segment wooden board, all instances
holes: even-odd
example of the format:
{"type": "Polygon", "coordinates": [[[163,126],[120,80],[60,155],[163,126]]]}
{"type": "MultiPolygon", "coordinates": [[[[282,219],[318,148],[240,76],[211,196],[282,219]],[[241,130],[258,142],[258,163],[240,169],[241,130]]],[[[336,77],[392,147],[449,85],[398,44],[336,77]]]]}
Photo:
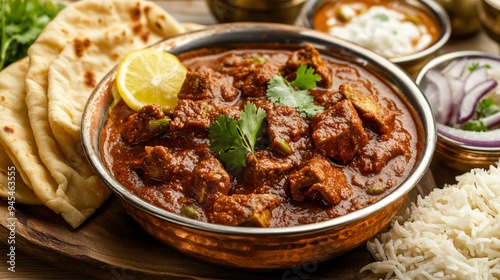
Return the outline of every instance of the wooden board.
{"type": "MultiPolygon", "coordinates": [[[[360,274],[359,270],[365,265],[373,261],[364,244],[345,255],[322,263],[318,266],[305,267],[281,271],[266,272],[244,271],[211,265],[191,258],[157,241],[149,235],[125,213],[117,199],[111,198],[96,214],[77,230],[70,229],[60,218],[45,207],[16,205],[16,220],[15,233],[16,247],[28,254],[60,267],[100,279],[187,279],[234,279],[236,274],[238,279],[302,279],[306,276],[310,279],[372,279],[366,274],[360,274]]],[[[413,190],[407,203],[415,200],[418,194],[426,194],[437,185],[429,171],[413,190]]],[[[6,243],[10,232],[8,226],[10,218],[6,202],[0,201],[0,231],[1,241],[6,243]]]]}
{"type": "MultiPolygon", "coordinates": [[[[8,266],[5,260],[8,253],[7,238],[10,232],[7,228],[8,216],[5,202],[0,201],[0,279],[88,279],[92,277],[100,279],[134,280],[145,279],[291,279],[371,279],[365,274],[359,274],[359,269],[373,260],[364,245],[343,256],[323,263],[318,267],[313,267],[300,270],[280,271],[269,273],[245,272],[212,266],[185,256],[153,239],[128,217],[115,199],[110,199],[100,210],[78,230],[71,230],[55,215],[43,207],[27,207],[17,204],[16,240],[16,273],[12,273],[7,270],[8,266]]],[[[209,12],[204,0],[154,0],[181,22],[193,22],[201,24],[212,24],[216,22],[209,12]]],[[[461,50],[479,50],[499,54],[499,46],[482,32],[475,36],[461,40],[452,40],[441,50],[439,54],[461,50]]],[[[417,193],[426,193],[436,185],[432,176],[429,172],[412,192],[409,200],[415,200],[417,193]]],[[[438,186],[448,183],[453,183],[452,177],[441,168],[437,166],[434,174],[438,186]]]]}

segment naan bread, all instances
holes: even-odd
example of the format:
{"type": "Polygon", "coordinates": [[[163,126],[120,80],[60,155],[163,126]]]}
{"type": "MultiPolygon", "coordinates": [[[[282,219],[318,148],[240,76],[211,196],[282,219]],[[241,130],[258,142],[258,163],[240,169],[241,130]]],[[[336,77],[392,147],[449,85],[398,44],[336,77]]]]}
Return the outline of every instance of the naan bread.
{"type": "Polygon", "coordinates": [[[37,198],[32,189],[32,179],[37,183],[41,183],[37,187],[45,188],[45,179],[39,180],[29,175],[36,174],[42,174],[44,168],[39,159],[37,149],[29,123],[26,105],[24,101],[26,94],[25,92],[24,79],[29,63],[27,57],[10,65],[0,72],[0,113],[0,159],[0,196],[5,197],[9,197],[9,181],[9,177],[15,177],[15,195],[16,203],[35,204],[41,204],[40,200],[37,198]]]}
{"type": "Polygon", "coordinates": [[[35,193],[47,207],[58,213],[73,227],[78,227],[108,198],[110,191],[94,173],[82,151],[79,132],[81,116],[87,99],[94,87],[108,70],[117,64],[125,53],[130,50],[150,45],[163,38],[184,32],[185,28],[170,15],[154,3],[145,1],[101,0],[82,0],[69,5],[61,11],[53,21],[49,23],[29,50],[28,55],[30,62],[26,75],[26,101],[29,119],[40,158],[55,183],[46,189],[34,189],[35,193]]]}
{"type": "Polygon", "coordinates": [[[15,203],[30,204],[38,205],[41,204],[40,200],[36,197],[34,193],[28,186],[25,182],[25,180],[17,167],[18,165],[14,164],[6,152],[4,148],[0,144],[0,196],[4,197],[8,199],[12,196],[15,198],[15,203]]]}

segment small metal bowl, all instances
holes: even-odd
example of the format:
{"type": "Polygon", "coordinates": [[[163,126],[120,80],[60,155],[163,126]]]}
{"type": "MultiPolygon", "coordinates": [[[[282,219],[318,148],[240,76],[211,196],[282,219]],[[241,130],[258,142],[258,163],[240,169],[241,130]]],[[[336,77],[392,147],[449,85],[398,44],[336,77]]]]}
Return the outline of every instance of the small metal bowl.
{"type": "MultiPolygon", "coordinates": [[[[426,0],[422,0],[418,1],[414,0],[403,0],[403,2],[424,12],[434,20],[440,33],[437,39],[428,47],[418,52],[396,57],[388,57],[389,60],[405,69],[409,74],[415,76],[424,64],[437,54],[438,50],[442,48],[446,44],[450,37],[451,33],[451,25],[448,14],[443,8],[443,7],[434,1],[426,0]]],[[[314,17],[317,11],[327,4],[338,0],[309,0],[303,7],[300,17],[300,23],[308,28],[317,29],[314,24],[314,17]]],[[[363,2],[363,0],[359,0],[359,2],[363,2]]]]}
{"type": "Polygon", "coordinates": [[[477,33],[480,29],[480,24],[477,11],[477,7],[480,1],[478,0],[436,0],[445,10],[449,16],[452,28],[452,37],[457,38],[461,38],[471,36],[477,33]]]}
{"type": "Polygon", "coordinates": [[[249,22],[274,22],[279,23],[294,24],[300,12],[303,5],[306,0],[205,0],[213,16],[221,23],[244,21],[249,22]]]}
{"type": "Polygon", "coordinates": [[[418,183],[428,169],[435,147],[436,136],[435,125],[430,106],[420,90],[409,76],[401,69],[384,58],[368,50],[317,31],[284,24],[258,23],[230,23],[210,26],[206,29],[174,37],[161,42],[151,47],[177,54],[196,49],[241,43],[303,46],[306,43],[313,44],[319,51],[345,61],[349,61],[363,67],[384,81],[405,99],[414,115],[419,137],[417,141],[417,157],[414,168],[408,177],[390,194],[373,204],[345,215],[323,222],[298,226],[278,228],[235,227],[201,222],[178,215],[146,202],[121,185],[111,174],[103,163],[100,139],[102,130],[107,120],[109,107],[113,99],[111,91],[116,75],[116,68],[112,70],[100,83],[89,99],[82,120],[82,141],[85,153],[96,172],[112,190],[130,216],[155,238],[184,253],[204,261],[219,265],[256,270],[282,269],[319,262],[345,253],[360,245],[386,226],[402,206],[411,189],[418,183]]]}
{"type": "Polygon", "coordinates": [[[491,0],[481,0],[478,6],[478,16],[482,27],[486,34],[498,43],[500,43],[500,2],[491,0]]]}
{"type": "MultiPolygon", "coordinates": [[[[438,138],[435,156],[432,164],[440,168],[445,167],[457,175],[469,171],[473,168],[486,168],[497,163],[500,158],[500,147],[483,147],[473,146],[456,141],[442,134],[437,131],[438,138]]],[[[489,58],[500,59],[500,56],[477,51],[460,51],[442,55],[435,58],[428,62],[421,70],[416,78],[416,82],[419,86],[423,84],[427,72],[431,69],[441,70],[453,60],[465,57],[474,58],[489,58]]]]}

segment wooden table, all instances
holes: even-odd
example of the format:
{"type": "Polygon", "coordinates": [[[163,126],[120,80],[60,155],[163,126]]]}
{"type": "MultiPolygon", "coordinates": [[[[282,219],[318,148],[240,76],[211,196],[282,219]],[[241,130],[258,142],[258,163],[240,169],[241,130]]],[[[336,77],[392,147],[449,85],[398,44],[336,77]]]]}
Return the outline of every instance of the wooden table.
{"type": "MultiPolygon", "coordinates": [[[[47,252],[42,248],[27,248],[23,251],[23,246],[33,246],[29,244],[21,244],[16,247],[16,272],[12,273],[7,270],[6,256],[9,252],[6,242],[7,238],[5,229],[0,236],[0,279],[93,279],[88,276],[96,274],[90,272],[84,275],[78,263],[58,262],[47,263],[41,260],[53,259],[54,252],[47,252]],[[47,255],[53,256],[48,259],[47,255]]],[[[355,264],[356,258],[366,258],[368,254],[364,244],[351,252],[344,258],[339,258],[322,264],[316,272],[303,276],[309,279],[365,279],[361,276],[356,274],[362,264],[355,264]],[[336,275],[332,271],[340,271],[336,275]]],[[[216,23],[216,19],[212,17],[204,0],[163,0],[155,1],[181,22],[193,22],[207,25],[216,23]]],[[[228,270],[218,276],[212,272],[219,269],[202,263],[197,267],[192,267],[194,277],[188,279],[236,279],[240,278],[283,279],[283,272],[271,273],[265,276],[261,274],[249,274],[245,272],[228,270]]],[[[487,37],[484,33],[480,32],[475,36],[461,40],[452,40],[440,51],[443,53],[460,50],[478,50],[499,54],[499,46],[487,37]]],[[[455,174],[450,171],[444,170],[446,176],[433,176],[430,171],[421,181],[421,185],[437,183],[439,187],[446,183],[453,183],[455,174]]],[[[144,279],[139,275],[134,275],[118,267],[107,274],[103,274],[103,278],[121,280],[144,279]]],[[[120,209],[115,200],[111,200],[105,207],[116,209],[120,209]]],[[[422,189],[417,188],[412,193],[413,200],[422,189]]],[[[138,230],[134,230],[137,235],[145,234],[138,230]]],[[[298,274],[289,279],[300,279],[298,274]]],[[[178,275],[181,279],[187,279],[182,275],[178,275]]],[[[126,217],[124,223],[129,223],[126,217]]],[[[141,237],[148,238],[147,234],[141,237]]],[[[5,207],[4,203],[0,207],[5,207]]]]}

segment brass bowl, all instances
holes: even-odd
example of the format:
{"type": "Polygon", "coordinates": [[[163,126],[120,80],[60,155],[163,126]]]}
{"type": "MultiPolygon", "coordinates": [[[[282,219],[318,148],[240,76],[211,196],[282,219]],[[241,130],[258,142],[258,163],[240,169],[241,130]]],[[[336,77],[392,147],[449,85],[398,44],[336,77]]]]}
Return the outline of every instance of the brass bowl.
{"type": "Polygon", "coordinates": [[[476,33],[480,30],[480,24],[477,12],[477,8],[479,4],[480,0],[436,0],[445,10],[447,12],[450,19],[452,31],[452,37],[460,38],[474,35],[476,33]]]}
{"type": "Polygon", "coordinates": [[[479,4],[477,9],[480,22],[482,27],[486,34],[498,43],[500,43],[500,4],[498,1],[486,0],[481,0],[479,4]]]}
{"type": "MultiPolygon", "coordinates": [[[[402,56],[387,58],[392,62],[399,65],[411,75],[415,76],[423,65],[437,54],[437,53],[448,41],[451,35],[451,23],[448,15],[441,5],[431,0],[422,0],[418,1],[414,0],[403,0],[401,1],[424,12],[432,18],[434,19],[438,26],[440,32],[438,38],[428,47],[418,52],[402,56]]],[[[314,22],[315,13],[326,4],[337,1],[338,0],[309,0],[302,9],[299,22],[306,27],[316,29],[314,22]]]]}
{"type": "Polygon", "coordinates": [[[210,26],[206,29],[168,39],[151,47],[177,54],[205,47],[214,47],[226,44],[243,43],[302,45],[310,42],[320,51],[339,59],[352,62],[362,66],[385,81],[397,91],[408,103],[416,121],[419,137],[416,163],[409,177],[391,193],[379,201],[367,207],[339,217],[323,222],[298,226],[277,228],[232,227],[197,221],[172,213],[146,202],[126,189],[112,176],[103,163],[100,141],[101,131],[106,122],[109,108],[113,98],[111,91],[116,74],[116,68],[112,70],[100,83],[89,99],[82,120],[82,141],[86,155],[96,172],[112,190],[128,213],[132,217],[152,236],[178,250],[203,261],[225,266],[256,270],[283,269],[306,264],[313,264],[345,253],[360,245],[387,225],[391,219],[402,206],[410,190],[417,184],[429,167],[435,147],[436,136],[434,122],[430,106],[417,86],[401,69],[384,58],[356,45],[346,42],[316,31],[289,25],[265,23],[230,23],[210,26]]]}
{"type": "MultiPolygon", "coordinates": [[[[446,168],[458,175],[462,173],[467,172],[474,168],[489,168],[490,165],[494,165],[500,160],[500,147],[483,147],[473,146],[459,142],[443,135],[437,130],[438,137],[435,156],[433,160],[433,164],[440,168],[446,168]]],[[[421,70],[416,79],[417,85],[423,85],[426,73],[431,69],[441,70],[452,61],[458,59],[465,57],[474,58],[492,58],[496,60],[500,60],[500,56],[477,51],[459,51],[455,52],[449,53],[437,57],[428,62],[421,70]]]]}
{"type": "Polygon", "coordinates": [[[249,22],[274,22],[279,23],[294,24],[300,12],[303,5],[307,0],[205,0],[213,16],[221,23],[244,21],[249,22]]]}

